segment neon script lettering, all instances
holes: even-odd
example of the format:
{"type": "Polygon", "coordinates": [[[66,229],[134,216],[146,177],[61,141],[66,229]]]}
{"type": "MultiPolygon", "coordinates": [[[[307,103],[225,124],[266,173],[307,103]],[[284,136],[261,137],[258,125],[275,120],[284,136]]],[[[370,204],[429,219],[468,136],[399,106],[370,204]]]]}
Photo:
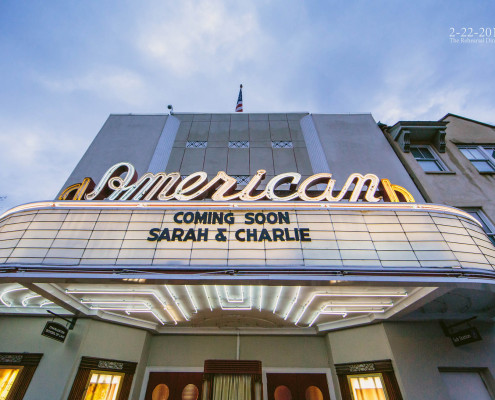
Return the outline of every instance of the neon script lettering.
{"type": "Polygon", "coordinates": [[[270,179],[263,190],[257,190],[266,175],[266,170],[259,169],[244,188],[237,190],[237,180],[222,171],[209,181],[206,172],[196,172],[182,179],[179,172],[168,173],[162,172],[155,174],[148,172],[138,179],[134,166],[130,163],[122,162],[111,166],[96,185],[91,178],[86,178],[80,183],[67,187],[59,197],[59,200],[100,200],[104,199],[122,201],[128,200],[141,201],[165,201],[176,200],[180,201],[199,200],[209,198],[214,201],[251,201],[262,200],[285,201],[297,200],[318,202],[320,201],[337,202],[344,200],[351,202],[363,201],[372,202],[386,201],[391,202],[415,202],[413,196],[403,187],[391,184],[388,179],[380,179],[375,175],[354,173],[350,175],[340,191],[335,191],[335,181],[330,173],[319,173],[311,176],[302,181],[299,173],[291,172],[278,175],[270,179]],[[283,184],[288,186],[288,190],[279,190],[283,184]]]}

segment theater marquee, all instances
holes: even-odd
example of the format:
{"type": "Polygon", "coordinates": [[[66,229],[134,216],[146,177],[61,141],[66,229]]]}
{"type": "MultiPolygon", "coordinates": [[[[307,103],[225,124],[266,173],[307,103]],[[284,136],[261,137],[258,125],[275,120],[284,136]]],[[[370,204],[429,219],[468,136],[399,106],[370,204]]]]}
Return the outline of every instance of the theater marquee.
{"type": "Polygon", "coordinates": [[[75,267],[107,269],[112,271],[125,270],[171,271],[220,270],[230,267],[240,270],[268,271],[278,268],[303,272],[359,269],[361,272],[380,269],[386,275],[402,270],[426,271],[432,268],[457,270],[477,268],[492,273],[495,262],[495,250],[479,224],[468,214],[454,208],[431,204],[399,203],[251,202],[224,202],[202,201],[179,202],[89,201],[58,201],[30,204],[13,209],[0,218],[0,238],[4,246],[0,251],[0,264],[47,266],[69,271],[75,267]]]}
{"type": "Polygon", "coordinates": [[[328,173],[316,174],[302,181],[300,174],[291,172],[272,177],[262,190],[258,189],[267,172],[260,169],[245,187],[237,190],[236,179],[221,171],[209,181],[206,172],[197,172],[184,178],[178,173],[148,173],[138,179],[133,165],[123,162],[111,167],[96,184],[89,178],[64,190],[58,201],[34,203],[14,208],[0,217],[0,264],[31,266],[35,268],[52,267],[68,272],[76,268],[121,271],[131,268],[135,271],[166,271],[171,276],[200,269],[214,271],[230,268],[247,271],[273,271],[277,269],[310,273],[317,271],[351,271],[357,268],[360,272],[382,270],[385,275],[413,269],[418,275],[430,268],[481,269],[488,273],[494,273],[495,250],[479,223],[470,215],[455,208],[431,204],[417,204],[407,190],[373,174],[352,174],[338,191],[334,191],[336,183],[328,173]]]}
{"type": "Polygon", "coordinates": [[[358,173],[351,174],[340,191],[335,191],[335,181],[330,173],[320,173],[310,176],[301,183],[301,173],[290,172],[278,175],[269,180],[264,190],[257,190],[265,177],[267,171],[260,169],[243,189],[237,190],[237,180],[221,170],[210,182],[206,172],[196,172],[182,179],[179,172],[153,174],[149,172],[145,174],[138,180],[136,171],[131,163],[121,162],[109,168],[96,185],[91,178],[85,178],[82,182],[67,187],[60,196],[58,200],[100,200],[104,199],[121,201],[130,200],[188,201],[208,198],[214,201],[258,201],[263,200],[286,201],[316,201],[339,202],[343,200],[354,202],[360,200],[368,202],[414,202],[413,196],[401,186],[391,184],[388,179],[380,179],[374,174],[363,175],[358,173]],[[289,185],[289,189],[281,193],[276,189],[285,184],[289,185]],[[321,185],[325,188],[320,190],[321,185]]]}

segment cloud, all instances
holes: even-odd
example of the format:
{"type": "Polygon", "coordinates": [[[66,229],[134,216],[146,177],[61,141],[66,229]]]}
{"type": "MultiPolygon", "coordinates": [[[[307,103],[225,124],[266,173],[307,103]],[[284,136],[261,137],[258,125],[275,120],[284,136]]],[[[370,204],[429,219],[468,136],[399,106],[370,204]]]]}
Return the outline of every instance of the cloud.
{"type": "Polygon", "coordinates": [[[234,70],[235,66],[245,61],[259,56],[259,47],[267,38],[259,24],[255,7],[247,5],[236,5],[229,8],[226,3],[218,0],[201,0],[197,1],[185,0],[157,11],[153,6],[153,15],[148,15],[151,22],[144,24],[138,35],[137,46],[144,57],[160,68],[165,68],[166,72],[182,76],[187,76],[198,72],[207,74],[212,71],[224,70],[229,71],[234,70]]]}
{"type": "Polygon", "coordinates": [[[486,26],[495,6],[486,2],[477,6],[456,0],[446,8],[427,2],[356,1],[352,2],[308,2],[297,0],[256,0],[244,2],[213,0],[149,0],[145,2],[123,1],[118,8],[111,2],[68,2],[49,8],[38,3],[6,2],[0,41],[0,50],[7,61],[0,65],[4,84],[0,93],[0,155],[2,162],[0,195],[7,195],[8,199],[0,202],[1,207],[54,196],[109,113],[167,112],[166,105],[172,103],[176,111],[207,112],[233,112],[240,82],[244,84],[244,106],[246,112],[289,111],[307,111],[315,113],[350,112],[372,112],[376,119],[388,123],[409,119],[437,119],[450,112],[494,124],[493,107],[494,45],[450,45],[449,26],[464,26],[468,21],[477,26],[486,26]]]}
{"type": "Polygon", "coordinates": [[[442,117],[448,112],[456,112],[453,110],[463,110],[470,91],[466,88],[458,88],[446,87],[444,88],[438,88],[432,93],[426,90],[416,95],[414,99],[408,96],[406,91],[398,91],[394,93],[387,92],[376,99],[376,105],[372,112],[375,116],[380,118],[382,122],[393,124],[400,120],[436,120],[442,117]]]}
{"type": "Polygon", "coordinates": [[[137,73],[120,67],[102,66],[97,69],[88,71],[81,75],[77,75],[78,71],[73,71],[73,76],[68,78],[56,78],[49,76],[36,75],[35,80],[45,88],[50,91],[65,95],[78,92],[88,92],[106,100],[123,102],[132,105],[139,105],[146,97],[146,93],[147,89],[145,80],[137,73]]]}
{"type": "Polygon", "coordinates": [[[72,163],[72,156],[80,146],[82,140],[66,135],[62,132],[46,131],[34,125],[21,127],[15,126],[6,126],[5,121],[1,121],[3,128],[0,137],[0,158],[4,167],[0,171],[0,180],[2,184],[0,196],[8,196],[0,204],[0,211],[28,201],[53,199],[68,176],[67,165],[72,163]]]}

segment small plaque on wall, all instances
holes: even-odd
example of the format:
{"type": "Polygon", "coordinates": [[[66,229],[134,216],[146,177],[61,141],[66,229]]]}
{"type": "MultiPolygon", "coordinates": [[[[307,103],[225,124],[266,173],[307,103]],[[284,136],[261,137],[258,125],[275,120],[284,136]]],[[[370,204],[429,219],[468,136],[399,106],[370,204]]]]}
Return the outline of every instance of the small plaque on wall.
{"type": "Polygon", "coordinates": [[[68,333],[68,329],[64,326],[58,323],[54,322],[47,322],[42,332],[42,335],[58,341],[63,343],[65,340],[68,333]]]}
{"type": "Polygon", "coordinates": [[[459,331],[454,334],[450,336],[453,343],[456,347],[478,341],[481,341],[482,339],[478,331],[475,327],[470,327],[470,328],[459,331]]]}

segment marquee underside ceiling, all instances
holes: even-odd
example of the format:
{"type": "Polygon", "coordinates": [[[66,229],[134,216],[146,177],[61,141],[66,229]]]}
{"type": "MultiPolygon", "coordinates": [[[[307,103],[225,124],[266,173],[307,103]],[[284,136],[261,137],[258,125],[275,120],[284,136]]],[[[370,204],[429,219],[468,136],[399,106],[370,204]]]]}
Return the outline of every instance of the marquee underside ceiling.
{"type": "Polygon", "coordinates": [[[221,333],[242,331],[265,334],[311,334],[386,320],[456,319],[475,316],[491,320],[495,314],[475,290],[491,291],[495,274],[495,249],[479,224],[463,211],[439,205],[405,203],[387,204],[337,203],[333,204],[268,202],[254,203],[83,202],[67,201],[25,205],[6,213],[0,221],[0,315],[48,315],[47,310],[69,316],[73,315],[141,328],[157,333],[221,333]],[[462,295],[448,295],[465,284],[462,295]],[[206,216],[207,220],[187,221],[186,214],[193,218],[206,216]],[[215,222],[214,215],[230,220],[215,222]]]}
{"type": "Polygon", "coordinates": [[[219,333],[239,330],[254,333],[310,334],[391,319],[406,319],[409,313],[415,319],[430,319],[429,314],[438,318],[438,313],[448,320],[450,308],[456,316],[489,311],[486,304],[481,304],[475,295],[469,301],[469,291],[462,294],[471,305],[461,310],[453,303],[460,298],[456,295],[446,296],[451,289],[440,288],[359,286],[275,286],[243,285],[155,285],[131,282],[120,284],[39,283],[22,285],[17,283],[0,284],[0,315],[18,315],[47,316],[49,310],[60,315],[86,317],[149,330],[156,333],[219,333]]]}

